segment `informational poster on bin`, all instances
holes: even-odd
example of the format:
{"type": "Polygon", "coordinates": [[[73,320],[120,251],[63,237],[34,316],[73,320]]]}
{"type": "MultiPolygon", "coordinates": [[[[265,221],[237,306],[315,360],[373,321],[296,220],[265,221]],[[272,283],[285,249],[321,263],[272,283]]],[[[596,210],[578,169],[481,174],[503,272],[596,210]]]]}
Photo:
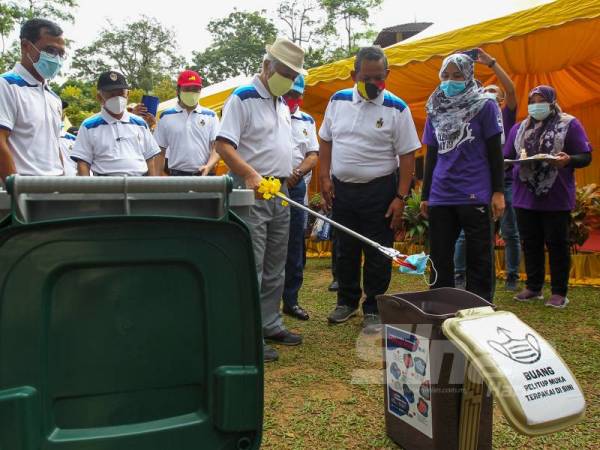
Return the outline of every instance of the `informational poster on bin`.
{"type": "Polygon", "coordinates": [[[550,345],[536,332],[512,314],[495,314],[478,319],[461,321],[459,326],[471,342],[476,342],[484,352],[488,353],[497,367],[496,375],[505,378],[512,388],[526,416],[527,425],[537,425],[567,418],[581,413],[585,408],[584,396],[572,374],[550,345]]]}
{"type": "Polygon", "coordinates": [[[430,365],[429,356],[429,339],[386,324],[385,335],[388,412],[427,436],[433,439],[432,418],[430,365]]]}

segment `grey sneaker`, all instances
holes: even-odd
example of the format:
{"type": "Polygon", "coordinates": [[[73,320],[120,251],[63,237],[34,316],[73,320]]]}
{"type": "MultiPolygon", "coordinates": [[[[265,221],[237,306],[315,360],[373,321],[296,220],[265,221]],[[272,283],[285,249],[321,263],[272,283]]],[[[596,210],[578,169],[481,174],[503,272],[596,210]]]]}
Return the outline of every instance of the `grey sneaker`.
{"type": "Polygon", "coordinates": [[[505,283],[505,290],[509,291],[516,292],[518,288],[518,278],[510,276],[508,276],[505,283]]]}
{"type": "Polygon", "coordinates": [[[569,301],[567,297],[558,295],[557,294],[553,294],[548,300],[545,304],[545,306],[552,307],[558,309],[563,309],[568,305],[569,301]]]}
{"type": "Polygon", "coordinates": [[[362,326],[364,334],[376,334],[381,332],[382,326],[379,314],[365,314],[363,320],[362,326]]]}
{"type": "Polygon", "coordinates": [[[455,273],[455,288],[463,290],[467,289],[466,288],[466,278],[465,273],[460,272],[456,272],[458,273],[455,273]]]}
{"type": "Polygon", "coordinates": [[[543,296],[541,292],[542,291],[533,291],[527,288],[523,290],[518,294],[513,297],[515,301],[524,302],[529,302],[535,300],[543,300],[543,296]]]}
{"type": "Polygon", "coordinates": [[[345,305],[339,305],[328,315],[328,322],[331,324],[337,324],[345,322],[349,319],[357,314],[358,309],[345,305]]]}
{"type": "Polygon", "coordinates": [[[279,357],[277,350],[272,347],[268,345],[264,344],[263,347],[263,359],[264,363],[277,361],[279,357]]]}

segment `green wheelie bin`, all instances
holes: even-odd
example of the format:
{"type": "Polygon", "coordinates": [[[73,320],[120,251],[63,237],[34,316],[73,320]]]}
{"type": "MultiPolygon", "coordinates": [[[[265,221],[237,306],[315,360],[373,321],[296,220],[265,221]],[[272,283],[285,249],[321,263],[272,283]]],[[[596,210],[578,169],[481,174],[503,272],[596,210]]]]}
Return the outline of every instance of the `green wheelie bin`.
{"type": "Polygon", "coordinates": [[[141,450],[256,449],[260,447],[263,413],[263,369],[259,297],[250,236],[242,220],[230,210],[232,183],[228,177],[134,178],[119,177],[63,178],[15,176],[8,180],[7,189],[12,198],[11,213],[0,225],[0,450],[141,450]]]}

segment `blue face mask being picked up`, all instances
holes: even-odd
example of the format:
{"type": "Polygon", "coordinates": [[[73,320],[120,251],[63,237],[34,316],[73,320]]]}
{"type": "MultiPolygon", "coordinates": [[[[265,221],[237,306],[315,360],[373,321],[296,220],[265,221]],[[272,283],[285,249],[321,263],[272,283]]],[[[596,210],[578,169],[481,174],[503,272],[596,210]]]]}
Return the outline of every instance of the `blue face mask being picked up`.
{"type": "MultiPolygon", "coordinates": [[[[415,268],[408,267],[401,265],[400,268],[400,272],[405,274],[416,275],[420,275],[425,276],[425,272],[427,265],[428,261],[430,261],[430,257],[422,251],[421,253],[408,256],[408,257],[403,261],[413,266],[415,268]]],[[[435,275],[433,283],[425,282],[430,286],[436,283],[437,277],[437,272],[432,263],[432,269],[435,275]]]]}
{"type": "Polygon", "coordinates": [[[405,260],[405,262],[415,267],[415,269],[408,267],[404,266],[400,266],[400,272],[403,273],[417,275],[423,275],[426,268],[426,266],[429,256],[422,252],[421,253],[408,256],[405,260]]]}
{"type": "Polygon", "coordinates": [[[445,80],[440,83],[440,88],[448,98],[459,94],[463,92],[466,88],[466,81],[445,80]]]}

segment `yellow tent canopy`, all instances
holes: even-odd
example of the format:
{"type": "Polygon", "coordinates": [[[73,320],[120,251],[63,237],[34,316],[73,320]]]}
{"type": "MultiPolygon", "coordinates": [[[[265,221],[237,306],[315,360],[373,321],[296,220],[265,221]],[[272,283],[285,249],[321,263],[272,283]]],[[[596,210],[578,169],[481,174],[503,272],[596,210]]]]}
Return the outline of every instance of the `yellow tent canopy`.
{"type": "MultiPolygon", "coordinates": [[[[558,100],[563,109],[581,120],[595,149],[600,147],[600,54],[600,0],[558,0],[547,4],[484,22],[420,39],[418,35],[413,39],[385,49],[391,71],[386,85],[389,90],[402,98],[409,104],[418,129],[422,130],[425,120],[425,103],[439,82],[438,73],[443,57],[456,51],[480,47],[493,56],[509,73],[516,85],[519,103],[518,118],[522,119],[527,113],[527,92],[538,84],[549,84],[557,90],[558,100]]],[[[352,85],[350,73],[353,68],[354,57],[309,70],[303,109],[311,114],[320,122],[329,99],[334,92],[352,85]]],[[[596,157],[590,167],[576,172],[579,185],[600,181],[600,157],[596,157]]],[[[477,66],[475,75],[484,84],[498,83],[490,68],[477,66]]]]}

